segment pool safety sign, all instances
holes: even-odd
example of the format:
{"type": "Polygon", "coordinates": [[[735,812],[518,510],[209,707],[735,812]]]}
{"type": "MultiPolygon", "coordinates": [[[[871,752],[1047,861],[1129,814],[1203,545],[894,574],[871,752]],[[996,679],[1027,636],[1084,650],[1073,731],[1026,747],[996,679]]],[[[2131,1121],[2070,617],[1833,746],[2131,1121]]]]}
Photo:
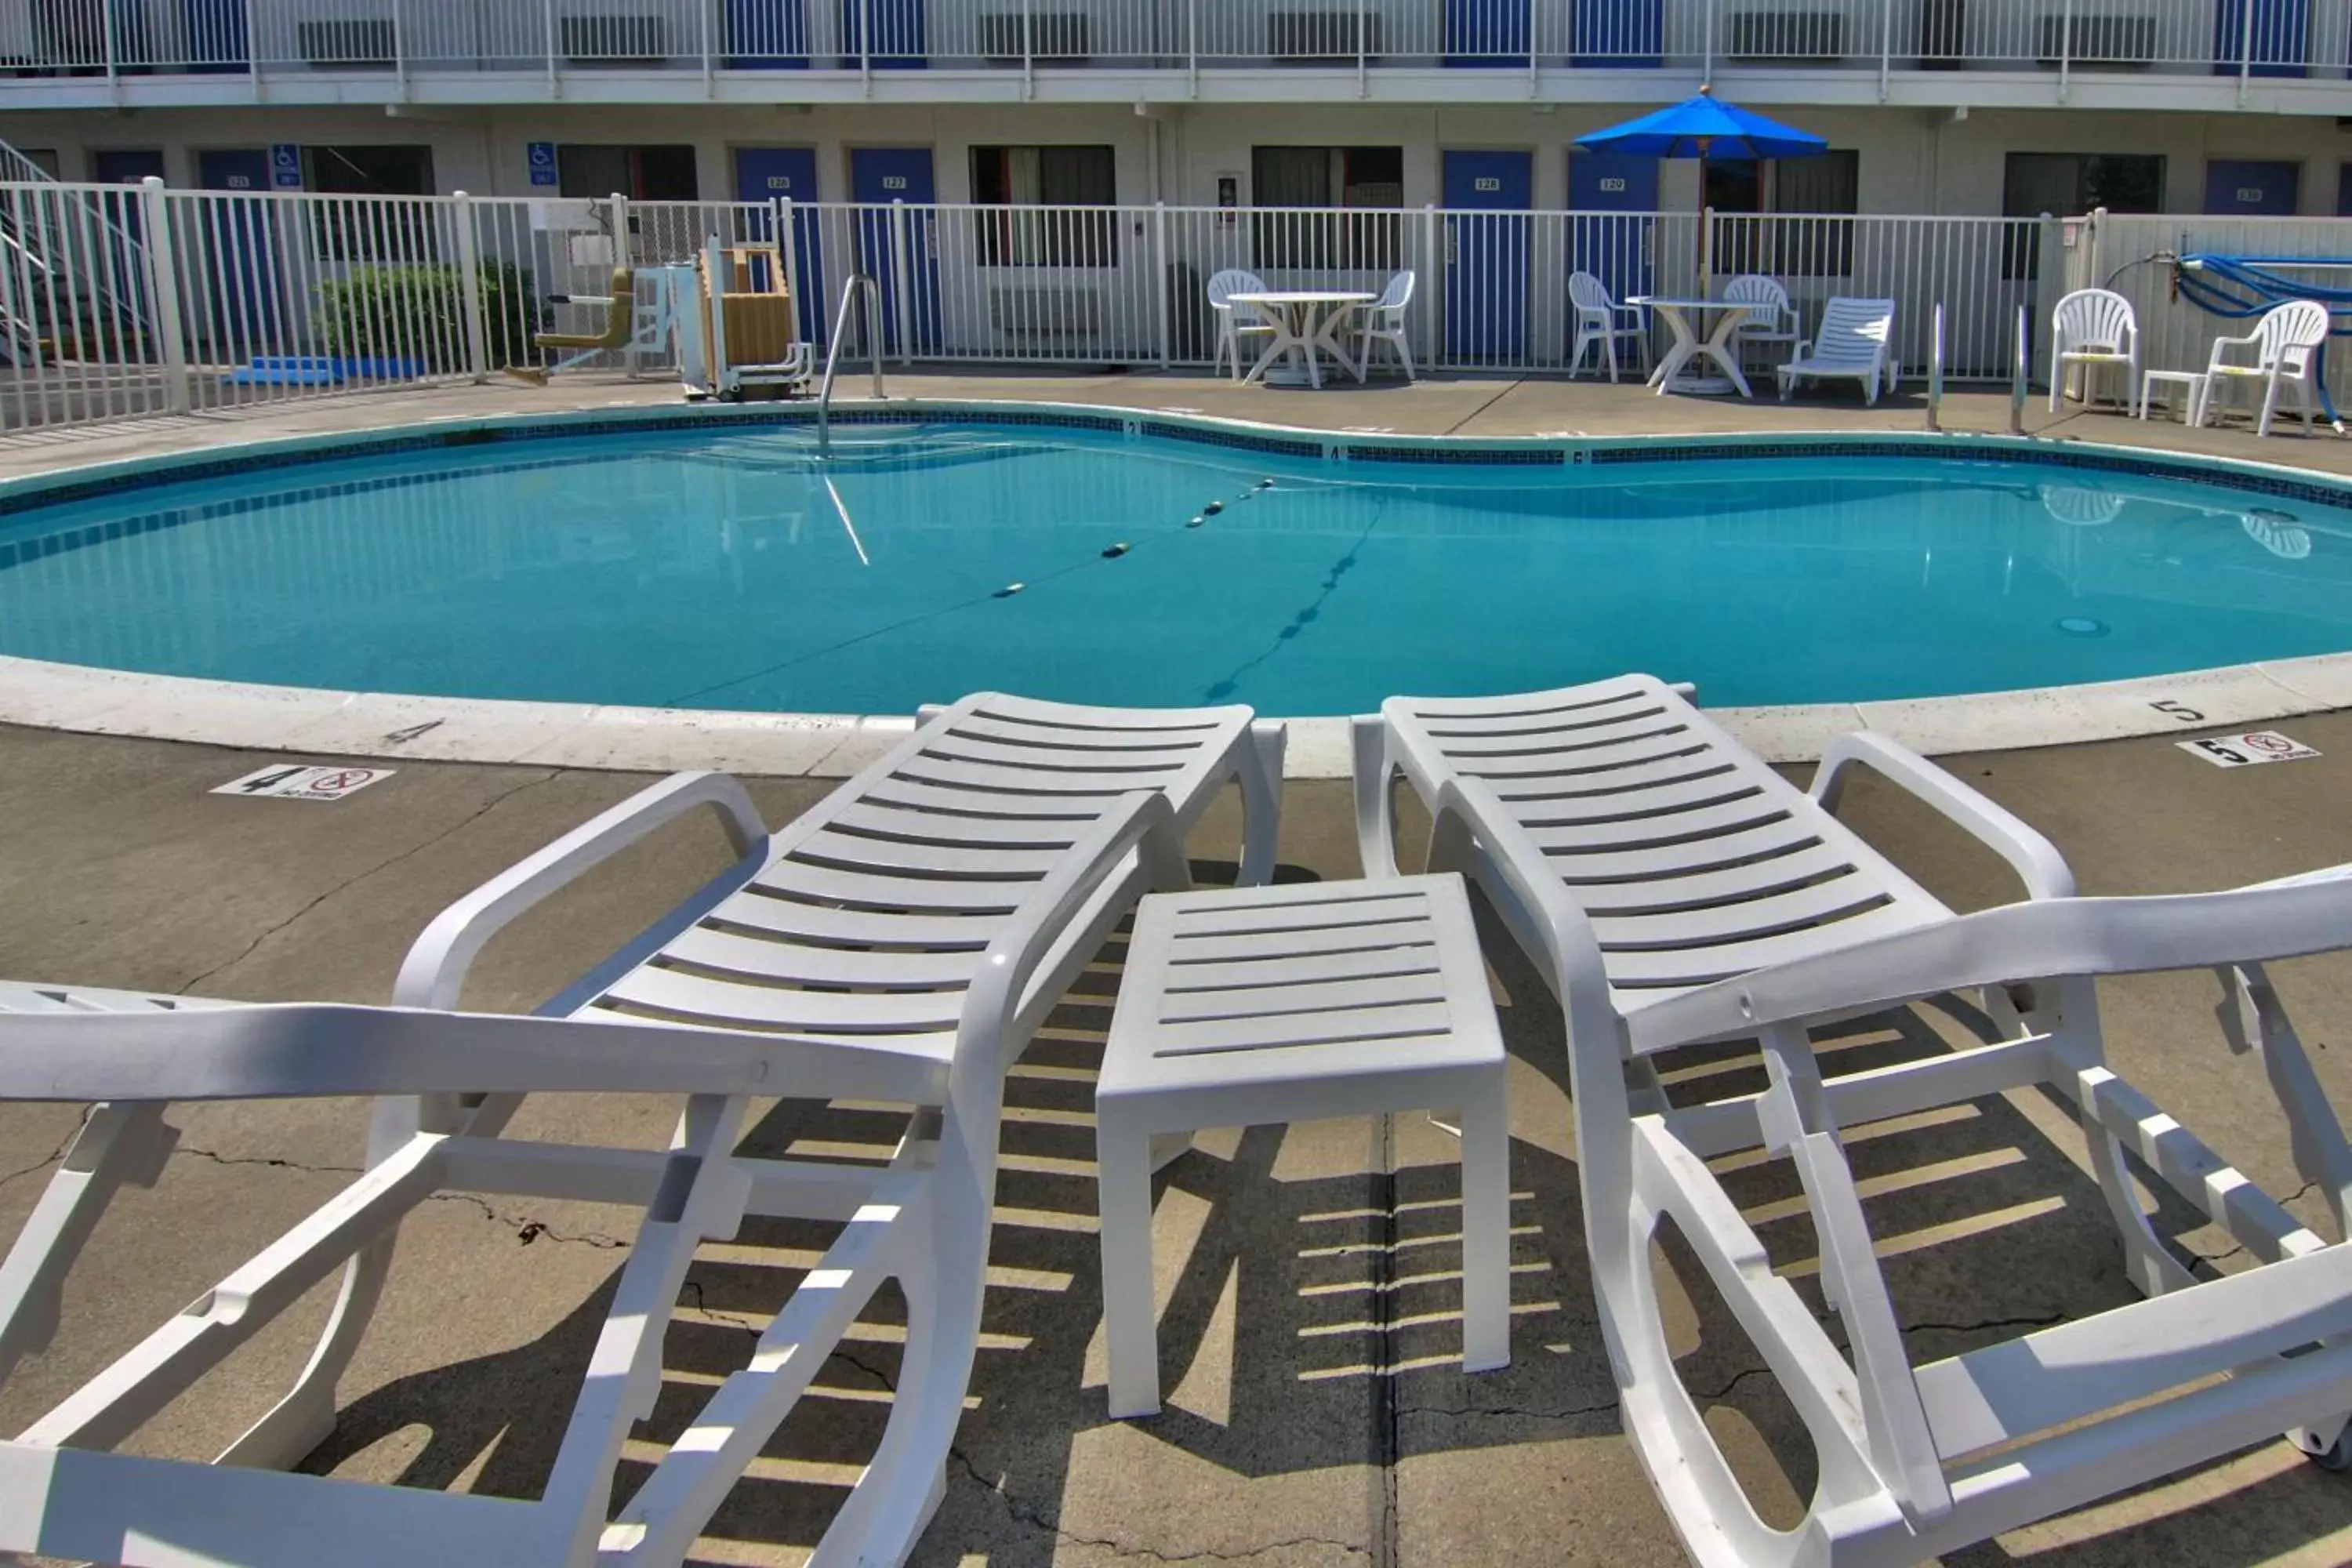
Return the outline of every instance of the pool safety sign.
{"type": "Polygon", "coordinates": [[[211,790],[212,794],[265,798],[317,801],[338,801],[391,775],[395,770],[373,768],[322,765],[273,764],[211,790]]]}
{"type": "Polygon", "coordinates": [[[2176,742],[2182,749],[2215,765],[2232,768],[2270,763],[2315,758],[2323,753],[2276,731],[2262,731],[2176,742]]]}

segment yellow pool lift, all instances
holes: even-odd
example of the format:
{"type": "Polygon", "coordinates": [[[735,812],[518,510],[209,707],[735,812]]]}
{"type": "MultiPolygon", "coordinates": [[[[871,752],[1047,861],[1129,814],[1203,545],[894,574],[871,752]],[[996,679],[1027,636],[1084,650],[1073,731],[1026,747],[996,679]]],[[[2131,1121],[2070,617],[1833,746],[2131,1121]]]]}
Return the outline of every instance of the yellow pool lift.
{"type": "Polygon", "coordinates": [[[724,244],[715,236],[709,240],[699,259],[694,306],[679,312],[679,368],[689,396],[739,401],[753,391],[785,395],[811,382],[817,369],[814,348],[798,336],[796,302],[791,291],[780,247],[772,242],[724,244]]]}

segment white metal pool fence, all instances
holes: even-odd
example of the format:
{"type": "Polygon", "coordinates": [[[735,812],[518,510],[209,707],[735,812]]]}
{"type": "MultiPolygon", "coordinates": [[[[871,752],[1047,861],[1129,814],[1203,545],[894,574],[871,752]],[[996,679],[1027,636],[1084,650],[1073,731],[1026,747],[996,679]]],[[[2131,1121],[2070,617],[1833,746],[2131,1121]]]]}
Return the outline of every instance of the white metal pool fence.
{"type": "MultiPolygon", "coordinates": [[[[2143,243],[2324,256],[2352,247],[2352,226],[2331,220],[2284,220],[2242,245],[2235,223],[2183,218],[2087,220],[1616,212],[635,202],[209,192],[26,181],[0,185],[0,428],[26,430],[493,377],[506,368],[545,368],[536,333],[600,331],[614,268],[689,265],[707,238],[777,246],[804,335],[823,346],[835,295],[852,270],[882,279],[884,353],[892,363],[1205,369],[1218,342],[1205,286],[1220,269],[1244,268],[1272,287],[1379,289],[1404,268],[1418,279],[1406,322],[1417,363],[1442,371],[1565,374],[1574,333],[1566,284],[1571,270],[1594,272],[1618,297],[1697,289],[1702,249],[1715,286],[1741,270],[1780,278],[1808,324],[1832,294],[1894,297],[1906,374],[1924,374],[1934,306],[1944,306],[1946,373],[1953,382],[2008,380],[2019,306],[2043,323],[2055,299],[2143,243]]],[[[2168,298],[2162,268],[2127,273],[2161,363],[2202,363],[2201,343],[2230,326],[2168,298]]],[[[633,367],[659,375],[668,362],[655,353],[633,367]]]]}

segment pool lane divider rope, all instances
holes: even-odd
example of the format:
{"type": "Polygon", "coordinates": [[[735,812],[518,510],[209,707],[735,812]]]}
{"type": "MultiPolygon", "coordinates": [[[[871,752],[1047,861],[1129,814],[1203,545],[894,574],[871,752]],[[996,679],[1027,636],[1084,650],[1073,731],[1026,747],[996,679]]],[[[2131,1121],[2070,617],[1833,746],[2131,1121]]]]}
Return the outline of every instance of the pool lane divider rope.
{"type": "MultiPolygon", "coordinates": [[[[1222,500],[1209,501],[1194,518],[1179,527],[1161,528],[1139,536],[1136,542],[1118,542],[1090,558],[1078,560],[1048,571],[1033,580],[1023,580],[868,630],[729,679],[712,683],[663,701],[659,706],[676,708],[872,640],[996,600],[1010,599],[1040,584],[1049,583],[1103,562],[1125,558],[1141,545],[1198,526],[1209,517],[1223,513],[1228,503],[1222,500]]],[[[824,479],[862,563],[871,564],[830,474],[824,479]]],[[[1242,502],[1277,488],[1275,480],[1268,477],[1233,499],[1242,502]]]]}

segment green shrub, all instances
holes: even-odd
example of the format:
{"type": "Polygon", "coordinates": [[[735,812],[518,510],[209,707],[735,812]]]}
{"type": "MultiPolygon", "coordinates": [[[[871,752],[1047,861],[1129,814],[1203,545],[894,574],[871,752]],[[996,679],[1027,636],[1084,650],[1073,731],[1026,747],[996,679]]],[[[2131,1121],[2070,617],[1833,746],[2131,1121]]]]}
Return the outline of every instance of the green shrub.
{"type": "MultiPolygon", "coordinates": [[[[329,354],[341,358],[421,359],[432,374],[467,369],[465,292],[457,266],[436,265],[353,267],[343,279],[322,282],[320,288],[320,325],[329,354]]],[[[537,313],[529,271],[504,263],[484,267],[480,279],[488,367],[494,369],[530,359],[537,313]]]]}

